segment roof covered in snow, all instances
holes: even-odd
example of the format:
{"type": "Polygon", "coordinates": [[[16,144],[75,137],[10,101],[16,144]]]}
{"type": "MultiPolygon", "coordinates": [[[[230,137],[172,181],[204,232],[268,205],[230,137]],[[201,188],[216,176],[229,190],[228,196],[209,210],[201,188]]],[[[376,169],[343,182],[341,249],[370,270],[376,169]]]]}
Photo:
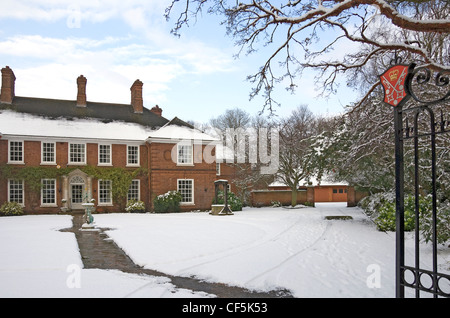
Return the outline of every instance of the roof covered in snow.
{"type": "Polygon", "coordinates": [[[178,122],[179,121],[178,117],[173,120],[163,127],[157,130],[152,131],[149,135],[149,141],[156,140],[162,141],[166,141],[173,140],[171,141],[188,140],[192,140],[202,142],[215,142],[219,140],[191,126],[180,125],[178,122]]]}
{"type": "Polygon", "coordinates": [[[58,139],[63,138],[97,139],[116,140],[128,140],[143,141],[153,132],[151,128],[134,123],[119,121],[104,122],[97,119],[84,119],[52,118],[44,117],[31,114],[17,112],[10,110],[0,110],[0,133],[3,135],[8,135],[28,137],[46,137],[58,139]]]}
{"type": "Polygon", "coordinates": [[[67,138],[113,140],[120,141],[131,141],[142,142],[155,140],[171,142],[189,139],[200,140],[209,142],[215,139],[176,117],[170,121],[153,113],[149,110],[144,108],[144,113],[140,114],[133,113],[132,105],[94,103],[88,102],[86,107],[77,107],[75,101],[71,101],[31,98],[15,97],[12,105],[0,104],[0,135],[18,136],[22,137],[63,139],[67,138]]]}

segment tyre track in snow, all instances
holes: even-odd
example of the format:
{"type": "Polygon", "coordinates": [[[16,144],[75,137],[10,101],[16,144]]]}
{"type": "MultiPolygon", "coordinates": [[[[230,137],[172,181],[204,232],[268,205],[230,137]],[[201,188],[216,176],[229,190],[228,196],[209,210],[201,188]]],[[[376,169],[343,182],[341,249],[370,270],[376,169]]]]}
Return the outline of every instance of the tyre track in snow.
{"type": "MultiPolygon", "coordinates": [[[[296,221],[282,231],[268,237],[261,241],[253,242],[233,248],[233,252],[221,252],[222,255],[213,259],[184,268],[178,271],[176,275],[182,275],[187,272],[191,274],[193,269],[202,267],[202,266],[220,261],[252,250],[260,248],[272,242],[285,246],[285,253],[292,253],[287,245],[283,243],[283,238],[291,234],[302,233],[305,228],[305,221],[310,221],[310,216],[306,216],[300,215],[296,221]]],[[[331,225],[330,223],[326,223],[322,231],[315,240],[304,246],[299,250],[288,256],[276,264],[245,281],[241,286],[246,286],[250,283],[260,278],[277,269],[284,264],[299,256],[299,255],[312,248],[319,242],[322,240],[331,225]]],[[[315,221],[319,222],[321,218],[320,212],[314,220],[315,221]]],[[[242,223],[248,225],[246,222],[241,222],[233,220],[232,223],[242,223]]],[[[197,277],[201,277],[200,275],[196,275],[197,277]]]]}
{"type": "Polygon", "coordinates": [[[329,224],[330,223],[326,224],[325,228],[321,235],[313,242],[311,244],[296,252],[282,261],[268,269],[263,272],[260,273],[247,281],[246,281],[244,285],[247,285],[261,277],[264,276],[277,269],[284,264],[299,256],[299,255],[312,248],[322,240],[325,235],[328,231],[331,225],[329,224]]]}

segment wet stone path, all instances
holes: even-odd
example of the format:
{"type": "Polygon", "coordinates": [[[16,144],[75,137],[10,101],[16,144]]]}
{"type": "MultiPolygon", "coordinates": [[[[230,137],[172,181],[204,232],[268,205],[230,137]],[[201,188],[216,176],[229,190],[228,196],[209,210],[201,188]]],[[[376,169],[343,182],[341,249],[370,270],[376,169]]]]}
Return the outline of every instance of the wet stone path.
{"type": "Polygon", "coordinates": [[[213,294],[220,298],[291,298],[289,291],[283,290],[279,290],[268,292],[255,292],[241,288],[218,283],[208,283],[192,277],[181,277],[168,275],[160,272],[143,268],[135,264],[121,248],[103,232],[109,229],[80,230],[83,223],[83,214],[73,214],[73,227],[61,231],[67,232],[73,232],[76,237],[84,266],[84,268],[111,269],[119,270],[123,272],[144,275],[168,277],[176,287],[213,294]]]}

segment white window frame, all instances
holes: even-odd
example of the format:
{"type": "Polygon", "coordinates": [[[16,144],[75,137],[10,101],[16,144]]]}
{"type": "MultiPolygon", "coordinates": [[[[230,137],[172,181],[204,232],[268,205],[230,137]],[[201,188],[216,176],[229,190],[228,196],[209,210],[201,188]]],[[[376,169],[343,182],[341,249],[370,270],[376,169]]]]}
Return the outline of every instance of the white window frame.
{"type": "Polygon", "coordinates": [[[140,186],[140,179],[133,179],[130,185],[127,196],[127,202],[131,200],[135,200],[140,201],[140,193],[141,195],[140,186]],[[137,182],[137,199],[130,199],[130,191],[132,190],[132,186],[134,182],[137,182]]]}
{"type": "Polygon", "coordinates": [[[8,190],[7,197],[8,202],[16,202],[20,204],[23,208],[25,205],[25,193],[24,180],[22,179],[8,179],[7,192],[8,190]],[[22,198],[22,202],[12,201],[11,200],[11,181],[20,181],[21,183],[21,188],[22,195],[21,193],[22,198]]]}
{"type": "Polygon", "coordinates": [[[127,160],[127,164],[125,165],[132,167],[139,167],[140,165],[140,146],[138,145],[127,145],[127,154],[126,152],[127,160]],[[137,158],[137,163],[130,163],[130,151],[129,153],[130,147],[135,147],[137,148],[137,152],[136,154],[137,158]]]}
{"type": "Polygon", "coordinates": [[[86,165],[87,149],[87,144],[85,143],[80,143],[72,142],[74,143],[69,143],[68,148],[68,164],[71,165],[86,165]],[[71,146],[73,145],[83,145],[84,147],[84,151],[83,162],[73,162],[71,159],[71,146]]]}
{"type": "Polygon", "coordinates": [[[98,165],[101,166],[112,166],[112,146],[113,145],[109,144],[101,143],[103,144],[98,144],[98,165]],[[101,152],[100,150],[101,146],[108,146],[109,148],[109,162],[101,162],[101,152]]]}
{"type": "Polygon", "coordinates": [[[180,205],[193,205],[195,204],[194,193],[194,179],[177,179],[177,191],[181,193],[183,197],[182,202],[180,202],[180,205]],[[180,181],[190,181],[191,183],[191,201],[183,201],[184,198],[183,193],[180,188],[180,181]]]}
{"type": "Polygon", "coordinates": [[[193,154],[194,148],[193,144],[189,143],[178,143],[177,146],[177,165],[180,166],[192,166],[194,165],[193,160],[193,154]],[[183,151],[183,155],[185,152],[187,156],[180,156],[180,150],[184,147],[190,147],[190,152],[189,150],[185,151],[183,151]]]}
{"type": "Polygon", "coordinates": [[[57,188],[56,179],[41,179],[41,206],[47,207],[51,206],[52,207],[56,207],[57,205],[57,194],[56,192],[57,188]],[[53,183],[53,196],[52,194],[54,201],[52,202],[48,202],[44,203],[44,191],[46,190],[44,187],[44,181],[52,181],[53,183]]]}
{"type": "Polygon", "coordinates": [[[48,141],[41,141],[41,165],[52,165],[56,164],[56,142],[48,141]],[[53,144],[53,161],[44,161],[45,156],[44,155],[44,144],[53,144]]]}
{"type": "Polygon", "coordinates": [[[113,205],[112,198],[112,182],[111,180],[103,179],[99,179],[98,182],[98,205],[101,206],[109,206],[113,205]],[[104,181],[110,182],[109,183],[110,187],[109,188],[109,201],[101,201],[101,191],[106,191],[106,189],[101,188],[101,183],[102,185],[104,181]]]}
{"type": "Polygon", "coordinates": [[[8,140],[8,163],[11,164],[24,164],[24,158],[25,154],[24,147],[24,141],[22,140],[8,140]],[[21,160],[11,160],[11,156],[12,154],[11,149],[12,143],[20,143],[21,145],[21,160]]]}

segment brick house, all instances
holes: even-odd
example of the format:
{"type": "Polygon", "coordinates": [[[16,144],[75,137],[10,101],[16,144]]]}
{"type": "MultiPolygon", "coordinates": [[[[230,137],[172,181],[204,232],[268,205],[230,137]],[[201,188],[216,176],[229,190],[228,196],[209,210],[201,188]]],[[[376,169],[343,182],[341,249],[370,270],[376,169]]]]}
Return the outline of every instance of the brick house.
{"type": "Polygon", "coordinates": [[[203,133],[176,117],[171,120],[164,118],[160,106],[155,106],[150,110],[144,107],[142,95],[143,83],[137,79],[131,87],[131,104],[100,103],[87,101],[86,92],[87,79],[82,75],[77,78],[77,91],[76,100],[63,100],[15,96],[15,74],[9,67],[2,68],[2,83],[0,99],[0,205],[7,201],[14,201],[23,205],[25,213],[57,213],[63,208],[78,210],[82,208],[81,203],[94,198],[98,212],[122,212],[128,200],[142,200],[149,212],[152,208],[153,198],[170,190],[179,190],[183,198],[181,206],[182,210],[209,210],[214,194],[214,180],[216,180],[215,139],[203,133]]]}

